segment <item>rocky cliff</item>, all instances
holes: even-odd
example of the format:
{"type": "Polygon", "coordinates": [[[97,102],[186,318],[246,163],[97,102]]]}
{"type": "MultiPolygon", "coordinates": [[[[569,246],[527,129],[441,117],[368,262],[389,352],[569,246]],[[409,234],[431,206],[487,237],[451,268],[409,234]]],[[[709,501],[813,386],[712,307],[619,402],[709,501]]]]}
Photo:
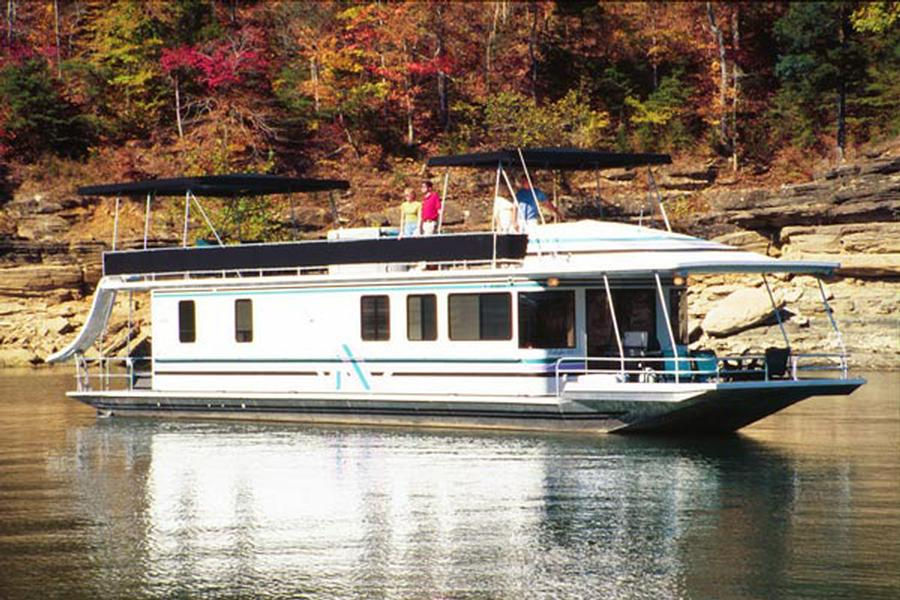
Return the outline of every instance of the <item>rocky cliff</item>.
{"type": "MultiPolygon", "coordinates": [[[[843,331],[841,340],[832,332],[816,280],[807,276],[782,276],[770,279],[792,346],[801,351],[821,351],[846,345],[854,366],[867,369],[900,368],[900,147],[897,143],[840,168],[825,170],[806,184],[739,188],[734,181],[725,181],[714,167],[688,168],[680,164],[658,171],[657,180],[674,229],[774,256],[832,260],[842,263],[837,276],[826,282],[824,291],[843,331]]],[[[110,242],[92,237],[100,224],[107,236],[112,230],[110,203],[89,203],[69,192],[43,193],[37,184],[19,186],[12,200],[0,209],[0,365],[41,364],[46,356],[69,342],[85,319],[93,289],[100,276],[100,254],[110,242]]],[[[768,345],[784,343],[761,277],[715,275],[692,278],[690,321],[694,346],[711,347],[722,353],[756,352],[768,345]]],[[[598,179],[571,184],[559,199],[569,217],[611,217],[633,221],[656,220],[644,191],[634,192],[643,176],[633,171],[617,171],[598,179]]],[[[446,209],[451,228],[483,228],[489,221],[489,199],[493,182],[477,175],[456,184],[462,187],[446,209]]],[[[147,306],[132,306],[130,329],[128,305],[120,302],[103,343],[109,351],[142,341],[148,333],[147,306]]],[[[394,221],[392,210],[351,215],[352,202],[345,197],[340,203],[342,221],[371,224],[394,221]]],[[[119,227],[126,234],[125,245],[137,245],[141,206],[126,203],[119,227]]],[[[324,208],[297,212],[301,230],[323,232],[330,219],[324,208]]],[[[174,234],[171,223],[158,231],[167,236],[174,234]]]]}

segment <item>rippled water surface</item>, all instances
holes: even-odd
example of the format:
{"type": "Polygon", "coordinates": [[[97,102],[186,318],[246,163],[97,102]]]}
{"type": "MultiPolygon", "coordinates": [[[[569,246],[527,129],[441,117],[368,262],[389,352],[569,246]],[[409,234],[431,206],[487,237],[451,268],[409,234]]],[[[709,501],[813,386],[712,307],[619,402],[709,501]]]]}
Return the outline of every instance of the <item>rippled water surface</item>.
{"type": "Polygon", "coordinates": [[[606,436],[599,437],[345,428],[95,418],[93,411],[63,396],[72,381],[68,371],[0,371],[0,598],[424,598],[900,598],[900,375],[869,374],[870,383],[848,398],[816,398],[801,403],[735,435],[704,439],[606,436]]]}

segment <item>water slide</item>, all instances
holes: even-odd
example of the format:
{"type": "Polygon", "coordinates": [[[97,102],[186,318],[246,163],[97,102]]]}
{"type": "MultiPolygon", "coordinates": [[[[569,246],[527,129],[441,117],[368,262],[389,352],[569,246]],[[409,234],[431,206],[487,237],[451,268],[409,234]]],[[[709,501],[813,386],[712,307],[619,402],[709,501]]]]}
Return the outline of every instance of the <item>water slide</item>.
{"type": "Polygon", "coordinates": [[[84,353],[104,331],[114,305],[117,291],[110,285],[109,279],[103,277],[100,282],[95,292],[90,312],[84,325],[75,340],[65,348],[46,358],[48,363],[58,363],[66,361],[78,353],[84,353]]]}

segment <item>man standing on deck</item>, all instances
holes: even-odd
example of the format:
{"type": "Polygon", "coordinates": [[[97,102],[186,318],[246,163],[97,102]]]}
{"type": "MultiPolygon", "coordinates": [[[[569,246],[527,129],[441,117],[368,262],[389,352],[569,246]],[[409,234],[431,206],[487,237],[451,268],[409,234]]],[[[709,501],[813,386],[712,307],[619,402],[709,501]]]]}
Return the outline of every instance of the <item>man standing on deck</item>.
{"type": "Polygon", "coordinates": [[[432,181],[424,180],[421,188],[424,195],[421,212],[421,224],[420,235],[431,235],[436,232],[441,210],[441,201],[440,197],[433,189],[432,181]]]}
{"type": "Polygon", "coordinates": [[[529,178],[524,173],[520,179],[521,187],[516,193],[516,197],[519,215],[527,229],[541,222],[539,208],[535,200],[546,204],[556,216],[559,221],[563,220],[562,214],[555,205],[541,190],[531,187],[529,178]]]}

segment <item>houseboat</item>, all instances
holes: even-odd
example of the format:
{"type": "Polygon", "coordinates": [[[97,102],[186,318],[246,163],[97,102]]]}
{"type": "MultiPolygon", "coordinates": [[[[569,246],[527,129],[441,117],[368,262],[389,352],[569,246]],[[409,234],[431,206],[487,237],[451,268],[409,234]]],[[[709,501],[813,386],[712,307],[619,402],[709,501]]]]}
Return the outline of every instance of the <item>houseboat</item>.
{"type": "MultiPolygon", "coordinates": [[[[103,255],[103,271],[86,324],[71,344],[48,359],[52,362],[75,360],[77,389],[68,396],[95,407],[101,415],[302,421],[316,423],[615,432],[731,432],[810,396],[848,394],[865,382],[849,375],[846,353],[804,355],[792,350],[783,325],[784,343],[750,356],[717,356],[711,351],[688,351],[686,290],[690,275],[701,273],[755,273],[769,290],[768,274],[799,273],[820,277],[834,274],[837,263],[780,260],[647,225],[592,220],[524,225],[511,221],[482,233],[451,233],[405,238],[388,228],[333,231],[326,240],[222,245],[198,198],[225,198],[347,189],[347,182],[257,175],[229,175],[134,182],[79,188],[84,196],[109,196],[118,198],[147,195],[144,246],[136,249],[113,248],[103,255]],[[152,351],[148,357],[92,355],[118,297],[132,304],[135,294],[150,294],[152,351]],[[181,247],[147,248],[148,215],[159,197],[184,197],[185,228],[181,247]],[[187,225],[191,208],[198,210],[219,243],[205,246],[188,246],[187,225]]],[[[626,154],[559,149],[514,149],[429,159],[431,168],[446,167],[442,207],[446,204],[450,168],[461,167],[496,170],[495,197],[514,193],[508,171],[543,169],[590,170],[648,166],[670,162],[666,155],[626,154]]],[[[823,287],[825,313],[833,317],[823,287]]]]}

